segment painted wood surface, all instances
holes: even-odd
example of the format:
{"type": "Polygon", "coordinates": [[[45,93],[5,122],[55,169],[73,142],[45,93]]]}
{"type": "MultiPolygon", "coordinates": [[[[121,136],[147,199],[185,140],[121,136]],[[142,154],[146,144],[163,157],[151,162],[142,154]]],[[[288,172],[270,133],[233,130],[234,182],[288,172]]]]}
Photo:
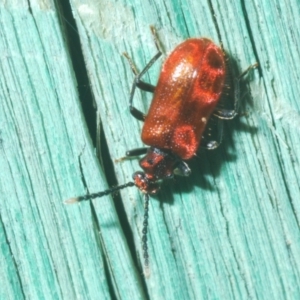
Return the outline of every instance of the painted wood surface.
{"type": "MultiPolygon", "coordinates": [[[[31,1],[7,1],[0,4],[0,50],[1,55],[0,96],[0,214],[0,257],[1,299],[261,299],[299,299],[300,251],[299,216],[300,211],[299,162],[299,73],[298,68],[300,43],[299,30],[300,5],[298,1],[198,1],[192,0],[144,1],[70,0],[75,23],[66,22],[66,9],[53,1],[31,1]],[[100,164],[87,127],[92,118],[82,108],[85,104],[85,93],[79,91],[87,83],[83,81],[73,51],[82,52],[89,84],[82,89],[90,88],[95,104],[96,126],[102,125],[110,156],[113,161],[124,156],[126,150],[141,147],[140,132],[142,124],[129,115],[128,101],[133,75],[122,53],[127,51],[140,70],[157,53],[148,25],[155,25],[165,53],[169,53],[177,44],[189,37],[204,36],[222,44],[236,64],[238,73],[257,61],[261,67],[250,74],[243,89],[241,116],[226,125],[224,140],[220,148],[212,152],[203,151],[190,162],[192,176],[165,183],[159,195],[151,198],[149,223],[150,275],[144,278],[142,268],[141,233],[143,218],[143,196],[133,187],[122,191],[121,199],[131,233],[122,227],[111,196],[73,206],[63,205],[63,199],[108,188],[105,177],[114,172],[120,184],[130,181],[133,172],[139,169],[137,159],[114,163],[114,169],[104,173],[101,164],[108,160],[107,153],[99,150],[100,164]],[[69,33],[76,33],[81,44],[76,49],[69,33]]],[[[134,100],[137,107],[146,112],[152,96],[138,93],[134,100]]],[[[155,85],[161,64],[161,60],[145,75],[145,80],[155,85]]]]}

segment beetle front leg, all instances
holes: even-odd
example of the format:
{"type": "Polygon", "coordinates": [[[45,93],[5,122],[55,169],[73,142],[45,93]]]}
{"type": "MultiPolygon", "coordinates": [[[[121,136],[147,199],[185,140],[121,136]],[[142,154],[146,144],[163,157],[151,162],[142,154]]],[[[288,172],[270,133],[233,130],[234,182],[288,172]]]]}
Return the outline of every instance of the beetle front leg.
{"type": "Polygon", "coordinates": [[[142,148],[138,148],[130,150],[126,152],[126,157],[133,157],[143,155],[147,153],[148,149],[148,147],[144,147],[142,148]]]}
{"type": "Polygon", "coordinates": [[[119,158],[115,160],[116,164],[117,162],[121,162],[132,157],[134,157],[146,154],[148,149],[148,147],[145,147],[141,148],[137,148],[130,150],[126,151],[126,153],[124,157],[119,158]]]}

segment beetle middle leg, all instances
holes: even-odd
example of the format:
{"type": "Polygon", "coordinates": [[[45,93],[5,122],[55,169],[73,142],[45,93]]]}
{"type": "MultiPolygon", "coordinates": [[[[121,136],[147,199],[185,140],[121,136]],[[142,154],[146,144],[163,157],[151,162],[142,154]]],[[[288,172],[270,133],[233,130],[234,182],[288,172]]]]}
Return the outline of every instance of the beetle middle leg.
{"type": "Polygon", "coordinates": [[[235,78],[233,83],[234,91],[234,107],[233,109],[229,109],[219,108],[217,106],[213,114],[218,118],[221,119],[226,120],[230,120],[234,118],[238,113],[240,100],[240,83],[243,77],[251,70],[257,67],[259,63],[255,63],[255,64],[249,66],[239,77],[235,78]]]}
{"type": "Polygon", "coordinates": [[[135,117],[137,119],[141,121],[144,121],[146,115],[142,112],[134,107],[133,104],[133,99],[136,87],[137,87],[144,91],[153,93],[155,89],[155,86],[145,82],[141,80],[141,78],[151,67],[158,59],[162,54],[162,53],[159,46],[158,40],[156,34],[155,28],[151,26],[150,28],[153,36],[156,47],[158,51],[156,55],[151,59],[140,73],[138,71],[135,66],[135,65],[132,60],[127,53],[123,53],[123,54],[126,58],[128,61],[132,71],[135,75],[134,81],[131,89],[129,101],[129,107],[131,115],[135,117]]]}
{"type": "Polygon", "coordinates": [[[216,117],[217,116],[212,116],[210,119],[208,124],[203,134],[201,141],[200,147],[209,150],[213,150],[219,147],[222,142],[223,138],[223,126],[224,128],[223,120],[216,117]]]}
{"type": "Polygon", "coordinates": [[[251,65],[237,78],[233,80],[229,73],[229,75],[225,82],[224,98],[228,98],[230,90],[230,86],[234,86],[234,95],[233,93],[234,101],[234,105],[233,109],[226,109],[220,106],[220,101],[218,106],[215,109],[210,119],[210,121],[202,137],[201,142],[201,148],[205,148],[211,150],[218,148],[222,141],[223,137],[223,120],[230,120],[234,118],[238,113],[239,108],[240,92],[240,82],[245,75],[251,70],[257,67],[259,65],[256,63],[251,65]],[[212,139],[213,135],[218,137],[216,139],[212,139]]]}
{"type": "MultiPolygon", "coordinates": [[[[155,89],[155,86],[152,85],[141,80],[140,78],[143,74],[142,73],[144,70],[140,73],[138,71],[133,61],[128,54],[129,53],[124,52],[123,54],[124,56],[128,61],[132,71],[134,73],[135,77],[134,84],[135,82],[136,87],[137,87],[144,91],[153,93],[155,89]]],[[[147,70],[151,67],[152,66],[150,66],[147,70]]]]}

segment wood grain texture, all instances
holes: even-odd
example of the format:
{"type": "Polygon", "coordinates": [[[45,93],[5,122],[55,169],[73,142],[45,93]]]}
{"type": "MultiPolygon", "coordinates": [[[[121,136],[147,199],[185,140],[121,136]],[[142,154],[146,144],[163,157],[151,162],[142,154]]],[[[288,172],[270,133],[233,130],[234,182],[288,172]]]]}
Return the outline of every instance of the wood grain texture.
{"type": "Polygon", "coordinates": [[[1,107],[0,111],[1,127],[1,222],[1,277],[3,284],[1,291],[1,299],[111,299],[110,285],[116,285],[115,294],[124,294],[142,297],[143,294],[131,259],[112,203],[109,198],[103,200],[97,210],[102,215],[100,222],[101,233],[92,218],[90,205],[65,207],[63,200],[77,194],[86,193],[81,177],[82,175],[92,190],[106,188],[105,179],[97,161],[86,128],[76,90],[77,85],[70,60],[67,47],[54,3],[44,1],[40,3],[33,2],[29,9],[27,2],[1,6],[1,107]],[[121,284],[113,282],[109,284],[105,275],[105,269],[115,268],[115,263],[118,267],[114,274],[114,279],[121,284]],[[109,238],[104,244],[101,232],[104,228],[109,238]],[[108,258],[103,261],[108,252],[114,254],[108,258]],[[86,168],[90,163],[92,168],[86,168]]]}
{"type": "MultiPolygon", "coordinates": [[[[0,3],[0,50],[1,56],[0,97],[0,257],[1,299],[218,299],[300,299],[300,248],[299,215],[300,211],[299,160],[300,146],[299,131],[300,119],[298,62],[300,57],[299,1],[201,1],[192,0],[144,1],[70,0],[77,27],[90,84],[97,107],[97,116],[102,122],[110,155],[113,160],[123,157],[126,150],[141,147],[140,134],[142,124],[129,116],[128,101],[133,75],[121,52],[128,52],[140,70],[157,53],[148,25],[155,25],[166,54],[187,37],[209,37],[228,51],[240,72],[256,61],[261,65],[248,78],[249,84],[242,89],[244,114],[226,126],[223,145],[214,152],[201,151],[198,157],[190,161],[192,175],[188,178],[165,183],[160,194],[151,199],[149,224],[150,277],[143,278],[141,266],[131,257],[141,257],[141,233],[143,218],[143,197],[135,188],[128,188],[121,193],[128,221],[132,231],[136,253],[131,254],[110,197],[72,206],[64,206],[63,199],[86,193],[85,182],[90,193],[107,188],[102,168],[96,158],[78,98],[77,85],[65,35],[60,19],[61,12],[57,3],[49,1],[9,1],[0,3]]],[[[130,181],[133,172],[139,169],[137,159],[114,164],[114,171],[120,184],[130,181]]],[[[138,92],[134,100],[137,107],[146,112],[152,97],[138,92]]],[[[159,71],[160,61],[145,75],[145,80],[155,85],[159,71]]]]}

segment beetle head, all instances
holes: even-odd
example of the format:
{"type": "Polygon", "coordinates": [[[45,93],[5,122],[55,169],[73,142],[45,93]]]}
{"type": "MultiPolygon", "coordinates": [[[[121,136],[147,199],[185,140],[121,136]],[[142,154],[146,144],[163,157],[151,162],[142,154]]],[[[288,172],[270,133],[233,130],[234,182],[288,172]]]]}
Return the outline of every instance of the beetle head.
{"type": "Polygon", "coordinates": [[[176,158],[169,151],[165,150],[157,149],[159,148],[150,147],[145,157],[142,158],[139,162],[140,166],[144,171],[147,178],[151,181],[155,181],[162,180],[166,178],[169,178],[173,176],[174,166],[176,162],[176,158]]]}
{"type": "Polygon", "coordinates": [[[143,193],[148,194],[153,194],[157,193],[159,189],[159,185],[156,182],[149,179],[148,178],[144,172],[138,171],[133,174],[134,185],[135,184],[143,193]]]}

